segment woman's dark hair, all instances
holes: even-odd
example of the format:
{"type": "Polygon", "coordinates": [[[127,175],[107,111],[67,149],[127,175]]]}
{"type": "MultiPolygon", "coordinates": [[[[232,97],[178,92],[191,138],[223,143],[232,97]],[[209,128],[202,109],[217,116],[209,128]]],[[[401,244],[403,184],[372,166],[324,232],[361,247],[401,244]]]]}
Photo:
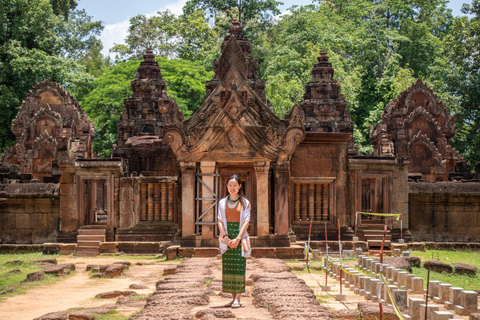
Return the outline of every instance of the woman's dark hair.
{"type": "MultiPolygon", "coordinates": [[[[228,182],[233,179],[234,180],[238,183],[240,187],[239,192],[239,194],[240,200],[243,206],[243,208],[246,208],[246,204],[245,197],[243,191],[243,186],[239,177],[235,174],[233,174],[227,179],[227,183],[226,183],[228,186],[228,182]]],[[[227,194],[228,192],[228,187],[227,189],[227,194]]]]}

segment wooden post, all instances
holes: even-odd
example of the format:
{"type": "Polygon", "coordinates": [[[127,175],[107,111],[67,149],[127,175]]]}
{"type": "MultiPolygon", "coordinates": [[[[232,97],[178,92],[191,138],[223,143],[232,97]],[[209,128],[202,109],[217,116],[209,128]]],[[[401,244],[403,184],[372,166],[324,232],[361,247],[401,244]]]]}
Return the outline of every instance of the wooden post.
{"type": "Polygon", "coordinates": [[[342,267],[342,257],[341,250],[342,252],[341,243],[341,238],[340,225],[340,221],[341,220],[337,219],[338,229],[338,235],[339,249],[339,253],[340,271],[340,294],[342,294],[342,276],[343,272],[342,267]]]}

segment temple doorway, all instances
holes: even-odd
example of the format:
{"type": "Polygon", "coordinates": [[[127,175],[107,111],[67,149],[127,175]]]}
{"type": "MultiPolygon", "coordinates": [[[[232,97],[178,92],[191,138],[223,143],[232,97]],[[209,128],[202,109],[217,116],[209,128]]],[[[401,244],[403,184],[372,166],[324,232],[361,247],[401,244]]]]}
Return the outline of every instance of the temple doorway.
{"type": "Polygon", "coordinates": [[[251,205],[251,219],[250,224],[248,230],[249,235],[254,236],[256,235],[257,225],[257,218],[256,203],[257,205],[256,190],[255,183],[253,183],[254,179],[254,166],[250,167],[246,166],[242,167],[233,167],[229,166],[227,167],[219,167],[220,182],[219,199],[221,199],[227,196],[228,192],[226,187],[228,178],[234,174],[238,175],[242,183],[242,188],[245,196],[249,201],[251,205]]]}
{"type": "Polygon", "coordinates": [[[108,221],[107,194],[107,179],[84,179],[85,203],[85,225],[106,225],[108,221]]]}

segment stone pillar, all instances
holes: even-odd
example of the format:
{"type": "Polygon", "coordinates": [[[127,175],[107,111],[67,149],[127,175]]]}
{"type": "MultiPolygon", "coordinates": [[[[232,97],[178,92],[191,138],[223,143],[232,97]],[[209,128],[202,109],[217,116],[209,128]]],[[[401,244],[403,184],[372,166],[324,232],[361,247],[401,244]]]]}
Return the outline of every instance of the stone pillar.
{"type": "Polygon", "coordinates": [[[268,186],[269,186],[268,179],[269,172],[270,162],[266,161],[260,162],[255,162],[255,166],[257,193],[257,237],[265,236],[269,236],[269,204],[268,197],[269,193],[268,186]]]}
{"type": "MultiPolygon", "coordinates": [[[[202,179],[203,183],[201,186],[202,194],[202,198],[213,198],[213,191],[215,191],[215,177],[214,177],[216,162],[214,161],[202,161],[200,164],[202,175],[202,179]]],[[[202,239],[214,239],[214,225],[202,225],[202,239]]],[[[202,222],[207,222],[207,223],[215,221],[214,214],[214,209],[212,206],[202,218],[202,222]]],[[[202,200],[202,214],[212,204],[213,200],[202,200]]]]}
{"type": "Polygon", "coordinates": [[[194,236],[195,232],[195,172],[196,168],[194,162],[180,162],[180,166],[182,178],[182,237],[189,237],[194,236]]]}
{"type": "Polygon", "coordinates": [[[284,235],[288,234],[289,221],[288,217],[289,211],[289,179],[290,161],[279,161],[274,168],[275,172],[275,228],[274,232],[279,235],[284,235]]]}
{"type": "Polygon", "coordinates": [[[75,174],[75,170],[74,166],[65,164],[60,164],[61,175],[60,180],[60,224],[58,232],[76,232],[78,226],[83,224],[84,216],[81,216],[78,200],[80,193],[77,193],[77,189],[84,190],[80,184],[76,184],[80,179],[75,174]]]}

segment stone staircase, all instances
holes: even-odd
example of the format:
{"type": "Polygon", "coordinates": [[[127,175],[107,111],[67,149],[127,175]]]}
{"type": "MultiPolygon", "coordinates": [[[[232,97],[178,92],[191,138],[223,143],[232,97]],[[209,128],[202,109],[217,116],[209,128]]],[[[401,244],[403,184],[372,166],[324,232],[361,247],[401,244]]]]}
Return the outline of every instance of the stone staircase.
{"type": "Polygon", "coordinates": [[[106,226],[102,225],[87,225],[82,227],[78,230],[77,241],[77,246],[74,252],[74,256],[94,256],[98,255],[99,251],[99,244],[106,241],[106,226]]]}
{"type": "MultiPolygon", "coordinates": [[[[381,247],[383,238],[384,230],[384,224],[372,224],[370,225],[364,225],[363,234],[364,239],[368,245],[369,255],[380,255],[381,247]]],[[[387,229],[384,246],[384,255],[392,255],[392,238],[390,230],[387,229]]]]}

